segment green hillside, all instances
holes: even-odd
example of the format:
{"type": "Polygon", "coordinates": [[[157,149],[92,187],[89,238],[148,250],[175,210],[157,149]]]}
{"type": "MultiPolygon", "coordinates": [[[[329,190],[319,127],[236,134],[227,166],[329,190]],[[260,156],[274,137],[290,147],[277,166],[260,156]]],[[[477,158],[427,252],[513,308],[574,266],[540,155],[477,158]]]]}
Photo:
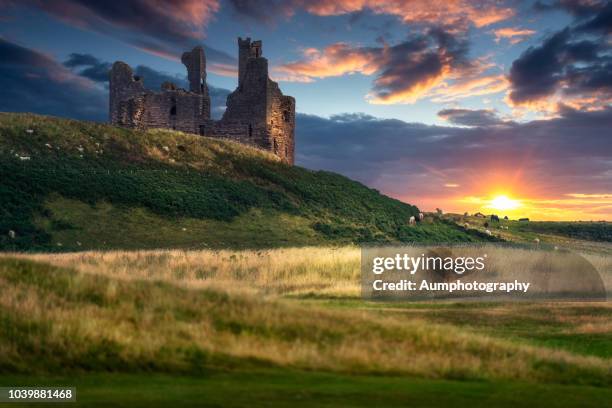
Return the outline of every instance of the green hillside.
{"type": "Polygon", "coordinates": [[[359,183],[337,174],[288,166],[279,162],[273,155],[235,143],[170,131],[139,132],[105,125],[26,114],[0,113],[0,250],[69,250],[125,248],[129,249],[171,247],[175,248],[266,247],[360,242],[458,242],[482,240],[489,238],[476,231],[466,232],[453,223],[432,219],[413,227],[407,225],[408,218],[420,212],[416,207],[385,196],[359,183]]]}

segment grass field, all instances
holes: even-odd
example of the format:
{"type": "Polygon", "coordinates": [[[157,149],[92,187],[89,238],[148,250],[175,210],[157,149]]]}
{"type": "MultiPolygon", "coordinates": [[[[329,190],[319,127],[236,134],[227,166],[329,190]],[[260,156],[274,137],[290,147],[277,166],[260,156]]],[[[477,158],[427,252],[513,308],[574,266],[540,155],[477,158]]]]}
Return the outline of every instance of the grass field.
{"type": "MultiPolygon", "coordinates": [[[[586,303],[372,302],[359,298],[359,250],[354,247],[331,248],[293,248],[259,251],[137,251],[7,255],[0,260],[1,313],[0,318],[0,384],[76,384],[82,405],[111,401],[130,406],[162,406],[179,399],[185,405],[220,406],[406,406],[490,405],[499,406],[600,406],[611,397],[612,369],[612,306],[607,302],[586,303]]],[[[610,257],[591,254],[590,261],[605,273],[610,272],[610,257]]],[[[505,249],[509,256],[525,257],[525,249],[505,249]]]]}

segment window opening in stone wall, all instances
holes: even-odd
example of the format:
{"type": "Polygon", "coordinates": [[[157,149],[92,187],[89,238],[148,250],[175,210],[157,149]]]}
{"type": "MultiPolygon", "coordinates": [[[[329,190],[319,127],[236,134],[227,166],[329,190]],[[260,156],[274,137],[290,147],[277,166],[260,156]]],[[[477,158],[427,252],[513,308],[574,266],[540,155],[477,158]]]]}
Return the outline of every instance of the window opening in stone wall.
{"type": "Polygon", "coordinates": [[[252,137],[252,126],[250,123],[248,126],[248,136],[251,137],[252,137]]]}
{"type": "Polygon", "coordinates": [[[290,122],[290,114],[288,110],[284,110],[286,111],[283,111],[283,118],[285,122],[290,122]]]}

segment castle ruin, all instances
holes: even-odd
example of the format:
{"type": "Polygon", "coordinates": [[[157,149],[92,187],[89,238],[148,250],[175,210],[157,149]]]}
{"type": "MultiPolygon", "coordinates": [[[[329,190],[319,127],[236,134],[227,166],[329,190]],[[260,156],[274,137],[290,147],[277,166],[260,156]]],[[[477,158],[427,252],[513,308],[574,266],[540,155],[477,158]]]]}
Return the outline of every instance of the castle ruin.
{"type": "Polygon", "coordinates": [[[118,61],[113,64],[110,74],[110,120],[112,124],[135,129],[167,128],[217,138],[229,139],[264,149],[275,154],[287,163],[294,164],[295,98],[283,95],[277,83],[271,80],[268,75],[268,60],[262,56],[262,41],[238,38],[239,57],[238,66],[238,86],[227,98],[226,110],[219,121],[211,120],[211,102],[206,81],[206,58],[202,47],[195,47],[192,51],[183,53],[181,60],[186,67],[189,90],[178,88],[172,83],[166,81],[161,87],[161,93],[145,89],[142,78],[134,76],[132,69],[125,63],[118,61]]]}

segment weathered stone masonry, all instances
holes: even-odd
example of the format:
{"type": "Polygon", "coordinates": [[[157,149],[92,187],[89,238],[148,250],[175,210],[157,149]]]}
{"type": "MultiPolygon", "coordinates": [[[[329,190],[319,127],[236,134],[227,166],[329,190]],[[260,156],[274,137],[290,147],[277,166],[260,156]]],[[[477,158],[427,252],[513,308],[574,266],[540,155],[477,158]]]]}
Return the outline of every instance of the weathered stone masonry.
{"type": "Polygon", "coordinates": [[[202,47],[195,47],[192,51],[183,53],[181,60],[187,69],[189,90],[179,89],[174,84],[167,82],[162,85],[161,92],[155,92],[145,89],[141,78],[134,76],[130,67],[122,62],[115,62],[110,73],[110,122],[115,125],[139,129],[160,128],[168,128],[213,137],[230,139],[271,151],[289,164],[294,164],[295,101],[293,97],[283,95],[277,83],[271,80],[268,75],[268,60],[262,57],[262,42],[238,38],[239,55],[238,78],[238,87],[227,97],[227,108],[220,121],[212,121],[210,112],[211,104],[206,81],[206,59],[202,47]]]}

